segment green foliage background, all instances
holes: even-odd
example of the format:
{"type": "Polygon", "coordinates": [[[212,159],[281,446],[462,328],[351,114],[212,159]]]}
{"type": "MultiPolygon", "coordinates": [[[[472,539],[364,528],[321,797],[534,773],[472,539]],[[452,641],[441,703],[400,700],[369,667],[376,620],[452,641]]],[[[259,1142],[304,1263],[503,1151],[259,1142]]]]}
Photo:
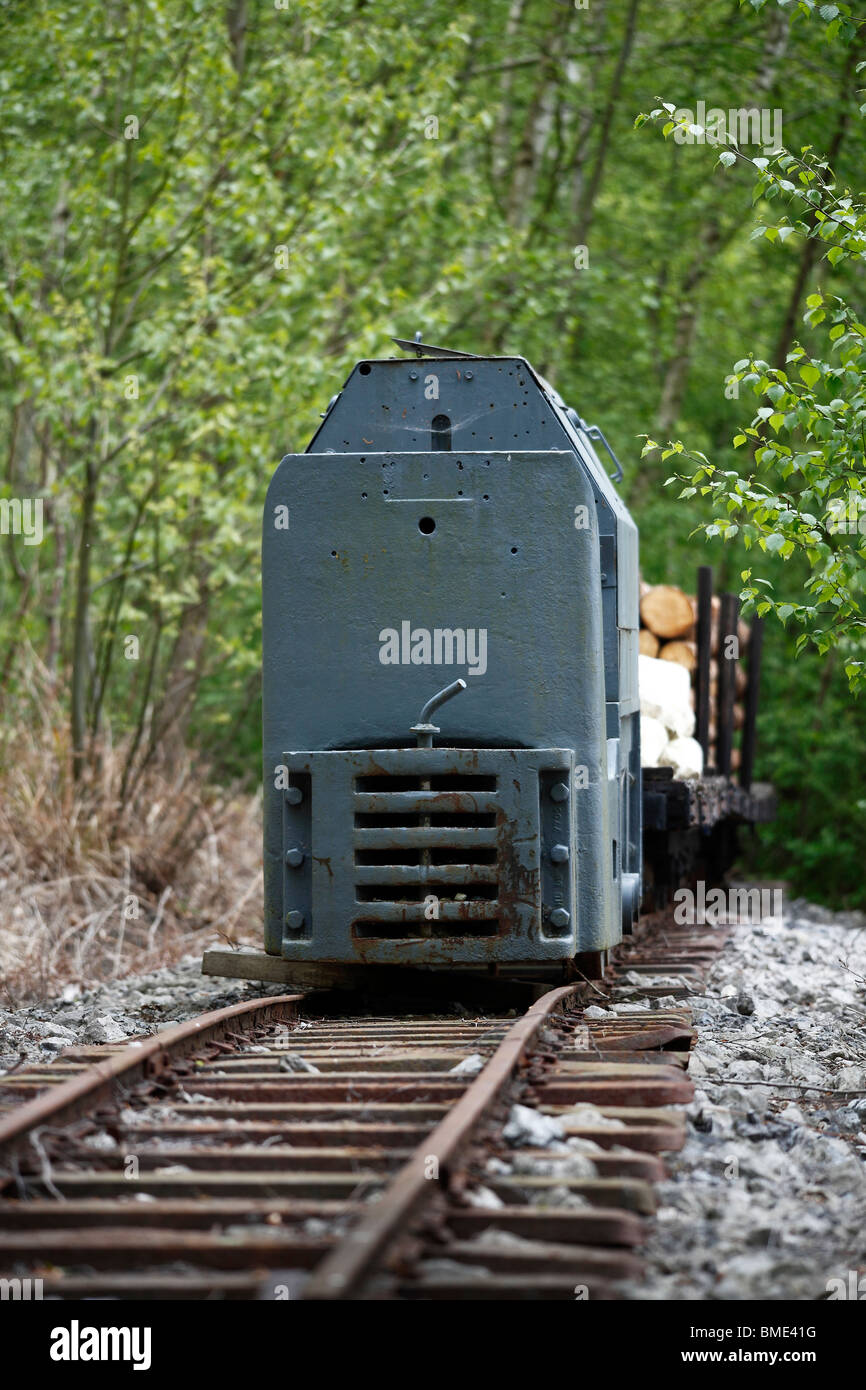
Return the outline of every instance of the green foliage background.
{"type": "MultiPolygon", "coordinates": [[[[697,563],[714,563],[718,587],[738,587],[743,553],[689,537],[710,504],[677,505],[661,484],[670,468],[641,457],[639,435],[682,436],[725,468],[739,466],[730,440],[751,407],[724,394],[728,372],[745,355],[777,361],[792,330],[808,345],[804,298],[817,287],[862,302],[863,266],[815,261],[797,234],[778,246],[750,239],[755,224],[772,220],[740,169],[718,171],[713,149],[682,146],[632,124],[661,95],[684,106],[780,108],[786,146],[827,151],[840,179],[858,186],[866,145],[857,89],[864,31],[843,24],[847,6],[707,0],[592,0],[586,9],[546,0],[486,0],[482,7],[427,0],[239,0],[219,8],[199,0],[0,3],[0,194],[3,210],[0,298],[0,497],[45,497],[46,540],[37,548],[0,536],[0,697],[7,726],[26,716],[35,671],[54,688],[77,771],[93,765],[106,741],[126,747],[128,787],[149,763],[185,743],[204,751],[222,776],[256,775],[259,756],[259,513],[270,472],[283,453],[304,448],[327,402],[358,358],[392,354],[391,334],[528,358],[587,419],[600,423],[625,464],[624,495],[641,524],[644,577],[693,587],[697,563]],[[575,269],[575,247],[587,247],[589,266],[575,269]],[[138,660],[126,659],[128,637],[139,639],[138,660]]],[[[866,839],[866,718],[832,656],[793,655],[794,633],[769,629],[758,771],[780,787],[781,815],[749,852],[752,871],[784,874],[796,889],[835,904],[866,905],[861,862],[866,839]]],[[[748,565],[799,595],[807,571],[752,553],[748,565]]]]}

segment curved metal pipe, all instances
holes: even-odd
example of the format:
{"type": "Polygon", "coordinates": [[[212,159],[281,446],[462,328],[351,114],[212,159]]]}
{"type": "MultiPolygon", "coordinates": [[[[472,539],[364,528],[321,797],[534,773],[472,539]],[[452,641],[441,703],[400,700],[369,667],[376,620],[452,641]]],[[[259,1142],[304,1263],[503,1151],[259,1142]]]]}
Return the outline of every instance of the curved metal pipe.
{"type": "Polygon", "coordinates": [[[411,732],[416,734],[418,748],[431,748],[433,735],[440,732],[439,728],[430,722],[429,718],[441,705],[466,688],[466,681],[460,678],[432,697],[423,707],[420,713],[418,723],[411,727],[411,732]]]}
{"type": "Polygon", "coordinates": [[[418,723],[423,725],[430,721],[430,716],[443,704],[452,698],[462,690],[466,688],[466,680],[459,678],[436,694],[423,706],[418,719],[418,723]]]}

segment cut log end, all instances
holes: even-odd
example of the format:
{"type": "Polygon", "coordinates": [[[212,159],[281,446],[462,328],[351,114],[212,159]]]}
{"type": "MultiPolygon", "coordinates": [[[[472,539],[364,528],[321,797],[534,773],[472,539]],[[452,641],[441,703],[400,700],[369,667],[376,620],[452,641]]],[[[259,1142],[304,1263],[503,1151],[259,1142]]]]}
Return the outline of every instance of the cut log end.
{"type": "Polygon", "coordinates": [[[694,620],[692,604],[687,596],[681,589],[668,585],[658,585],[651,588],[642,598],[640,604],[640,613],[643,624],[657,637],[667,640],[685,637],[692,627],[694,620]]]}
{"type": "Polygon", "coordinates": [[[665,643],[661,648],[658,654],[661,660],[675,662],[683,666],[692,673],[697,667],[697,651],[696,644],[689,640],[679,639],[665,643]]]}
{"type": "Polygon", "coordinates": [[[642,628],[639,633],[638,645],[640,654],[654,658],[658,656],[660,644],[658,638],[647,628],[642,628]]]}

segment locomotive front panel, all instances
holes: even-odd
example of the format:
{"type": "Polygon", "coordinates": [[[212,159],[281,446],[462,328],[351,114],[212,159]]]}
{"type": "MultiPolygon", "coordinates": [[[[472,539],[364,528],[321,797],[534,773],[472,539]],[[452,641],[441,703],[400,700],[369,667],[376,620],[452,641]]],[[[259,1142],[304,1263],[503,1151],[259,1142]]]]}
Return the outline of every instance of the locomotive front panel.
{"type": "Polygon", "coordinates": [[[619,934],[618,906],[612,900],[611,846],[620,834],[609,778],[598,527],[591,482],[571,449],[462,451],[434,437],[428,451],[312,453],[285,457],[271,482],[263,520],[263,591],[266,949],[289,959],[434,966],[557,961],[619,934]],[[436,712],[437,733],[419,731],[419,712],[435,693],[459,678],[464,688],[436,712]]]}

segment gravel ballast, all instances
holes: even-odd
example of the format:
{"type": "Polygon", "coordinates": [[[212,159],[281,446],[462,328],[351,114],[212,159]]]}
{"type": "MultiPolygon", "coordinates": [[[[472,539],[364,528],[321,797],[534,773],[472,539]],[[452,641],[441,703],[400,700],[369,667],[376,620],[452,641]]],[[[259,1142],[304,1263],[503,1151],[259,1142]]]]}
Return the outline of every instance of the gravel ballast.
{"type": "Polygon", "coordinates": [[[226,1007],[251,998],[287,993],[289,988],[201,975],[201,956],[191,954],[172,966],[145,974],[105,983],[86,991],[75,985],[66,986],[59,997],[40,1006],[29,1006],[14,1010],[0,1009],[0,1074],[18,1066],[51,1061],[62,1049],[78,1044],[117,1043],[134,1036],[146,1036],[206,1012],[226,1007]]]}
{"type": "Polygon", "coordinates": [[[688,1112],[686,1148],[666,1159],[670,1177],[658,1188],[659,1208],[649,1241],[641,1253],[647,1264],[645,1280],[626,1289],[627,1298],[667,1300],[813,1300],[847,1297],[866,1267],[866,918],[861,914],[836,914],[796,901],[784,916],[734,928],[732,940],[718,958],[700,995],[691,999],[699,1037],[689,1067],[697,1092],[688,1112]]]}

